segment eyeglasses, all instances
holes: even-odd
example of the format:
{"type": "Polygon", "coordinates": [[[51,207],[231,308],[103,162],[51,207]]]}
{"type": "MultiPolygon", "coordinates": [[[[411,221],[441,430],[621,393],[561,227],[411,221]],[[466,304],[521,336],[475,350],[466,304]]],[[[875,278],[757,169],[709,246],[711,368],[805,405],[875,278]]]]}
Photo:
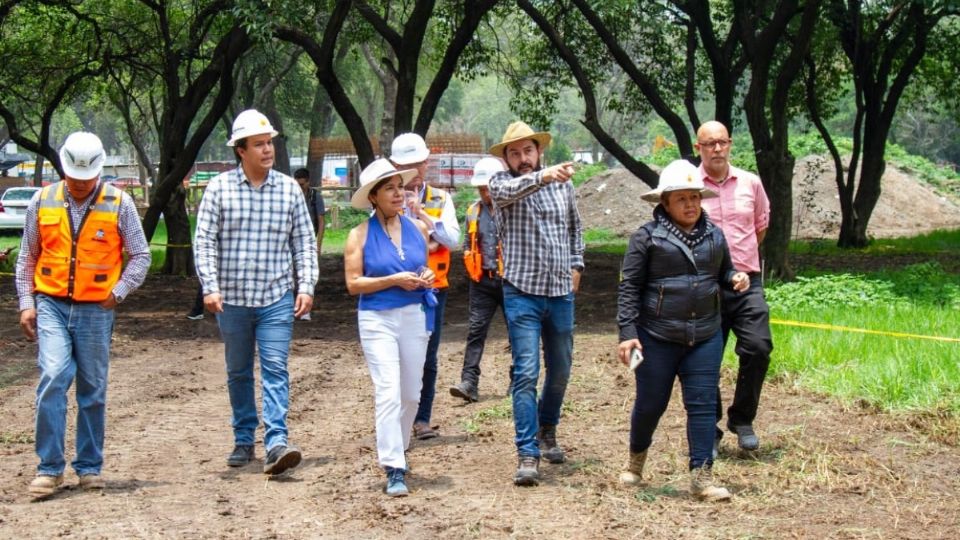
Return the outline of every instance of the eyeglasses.
{"type": "Polygon", "coordinates": [[[725,149],[731,145],[732,141],[731,139],[715,139],[717,140],[703,141],[698,141],[698,145],[703,148],[713,149],[718,148],[721,150],[725,149]]]}

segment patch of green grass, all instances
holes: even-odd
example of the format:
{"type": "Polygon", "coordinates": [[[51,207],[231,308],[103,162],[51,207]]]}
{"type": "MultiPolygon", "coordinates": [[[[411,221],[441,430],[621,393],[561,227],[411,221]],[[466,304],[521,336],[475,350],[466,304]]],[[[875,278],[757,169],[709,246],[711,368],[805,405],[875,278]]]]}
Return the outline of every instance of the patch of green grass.
{"type": "MultiPolygon", "coordinates": [[[[857,276],[846,274],[801,278],[792,283],[772,286],[767,289],[775,348],[771,365],[771,374],[787,376],[803,386],[854,402],[864,402],[884,410],[927,411],[947,411],[960,415],[960,364],[956,361],[960,348],[960,343],[914,337],[910,335],[960,339],[960,289],[956,275],[947,274],[935,263],[924,263],[900,269],[857,276]],[[831,325],[831,329],[799,327],[781,321],[831,325]]],[[[735,362],[730,346],[725,360],[735,362]]]]}
{"type": "Polygon", "coordinates": [[[483,427],[495,421],[499,420],[510,419],[512,416],[512,399],[507,397],[491,406],[486,407],[478,411],[471,416],[461,420],[461,425],[467,433],[474,434],[478,433],[483,427]]]}
{"type": "Polygon", "coordinates": [[[4,431],[0,433],[0,445],[4,446],[18,444],[32,444],[34,441],[34,437],[32,432],[8,432],[4,431]]]}
{"type": "Polygon", "coordinates": [[[607,166],[601,163],[597,163],[593,164],[589,164],[581,166],[579,168],[573,176],[572,181],[574,186],[578,187],[597,174],[606,170],[607,166]]]}
{"type": "MultiPolygon", "coordinates": [[[[883,256],[906,254],[928,254],[960,251],[960,229],[955,230],[942,230],[911,237],[880,239],[872,239],[868,246],[855,252],[863,254],[883,256]]],[[[790,242],[790,252],[801,254],[830,255],[840,255],[850,253],[850,251],[837,247],[835,239],[825,240],[814,240],[794,241],[790,242]]]]}

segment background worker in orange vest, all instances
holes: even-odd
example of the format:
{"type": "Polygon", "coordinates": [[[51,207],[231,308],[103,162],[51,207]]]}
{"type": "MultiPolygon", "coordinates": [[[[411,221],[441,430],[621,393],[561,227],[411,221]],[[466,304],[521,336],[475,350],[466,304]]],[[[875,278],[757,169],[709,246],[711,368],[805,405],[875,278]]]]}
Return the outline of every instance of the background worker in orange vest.
{"type": "Polygon", "coordinates": [[[471,185],[477,187],[480,198],[467,209],[465,225],[466,233],[463,244],[465,266],[470,279],[468,299],[469,303],[469,324],[460,383],[449,388],[450,394],[470,402],[479,401],[478,387],[481,370],[480,365],[490,324],[498,307],[503,311],[503,288],[502,283],[503,263],[498,231],[488,186],[490,177],[507,169],[499,159],[492,157],[480,159],[475,166],[471,185]]]}
{"type": "Polygon", "coordinates": [[[38,361],[40,376],[37,390],[35,448],[41,462],[28,491],[36,497],[50,496],[63,482],[67,391],[76,378],[77,423],[76,430],[76,455],[72,464],[83,490],[103,489],[102,470],[109,349],[116,307],[127,295],[142,284],[151,262],[150,252],[132,197],[99,179],[106,156],[100,139],[92,133],[76,132],[68,136],[59,154],[66,179],[46,187],[29,203],[16,271],[21,328],[29,341],[39,338],[38,361]],[[130,258],[123,269],[122,254],[125,249],[130,258]]]}
{"type": "Polygon", "coordinates": [[[437,375],[437,356],[441,335],[448,285],[447,276],[450,266],[450,250],[457,247],[460,237],[460,229],[456,216],[452,198],[446,191],[424,184],[430,152],[423,138],[415,133],[405,133],[396,137],[392,143],[390,161],[400,169],[416,169],[418,174],[404,185],[408,197],[405,213],[408,217],[421,220],[427,227],[429,232],[428,253],[428,265],[435,274],[434,286],[438,303],[436,307],[433,330],[428,345],[423,373],[423,382],[418,410],[413,427],[415,437],[420,440],[435,438],[438,434],[430,423],[437,375]]]}

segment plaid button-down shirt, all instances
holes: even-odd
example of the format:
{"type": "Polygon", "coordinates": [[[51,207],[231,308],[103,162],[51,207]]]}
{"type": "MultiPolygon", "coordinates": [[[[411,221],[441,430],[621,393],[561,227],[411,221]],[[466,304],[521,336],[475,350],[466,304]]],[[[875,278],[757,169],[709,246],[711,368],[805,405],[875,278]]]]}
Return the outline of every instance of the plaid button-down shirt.
{"type": "Polygon", "coordinates": [[[505,170],[492,177],[489,183],[490,194],[498,209],[496,213],[500,227],[504,264],[504,279],[525,293],[553,297],[568,294],[572,289],[572,269],[584,270],[584,247],[581,222],[576,203],[575,190],[570,182],[542,184],[542,171],[515,177],[505,170]]]}
{"type": "Polygon", "coordinates": [[[316,239],[309,213],[300,187],[292,178],[272,170],[259,188],[254,188],[239,167],[219,175],[210,181],[199,206],[194,247],[197,272],[205,295],[220,292],[224,303],[248,307],[261,307],[277,302],[287,291],[294,290],[294,267],[298,278],[295,293],[313,295],[318,275],[316,239]]]}

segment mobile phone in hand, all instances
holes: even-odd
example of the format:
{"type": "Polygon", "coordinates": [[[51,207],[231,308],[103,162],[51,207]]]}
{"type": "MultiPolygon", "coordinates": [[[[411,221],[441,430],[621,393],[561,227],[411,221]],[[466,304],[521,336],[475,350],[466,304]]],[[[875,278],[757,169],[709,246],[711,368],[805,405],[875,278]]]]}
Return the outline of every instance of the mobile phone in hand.
{"type": "Polygon", "coordinates": [[[638,366],[642,363],[644,359],[640,348],[632,348],[630,356],[630,366],[629,366],[631,370],[636,370],[638,366]]]}

